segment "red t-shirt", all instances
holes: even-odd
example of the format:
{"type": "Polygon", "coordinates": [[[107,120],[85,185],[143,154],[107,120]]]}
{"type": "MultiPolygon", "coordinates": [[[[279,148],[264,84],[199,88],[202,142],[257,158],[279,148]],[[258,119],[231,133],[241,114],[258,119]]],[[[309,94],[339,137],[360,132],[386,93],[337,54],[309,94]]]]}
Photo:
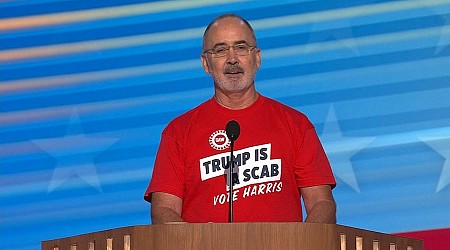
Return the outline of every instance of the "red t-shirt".
{"type": "Polygon", "coordinates": [[[153,175],[144,197],[148,202],[152,192],[165,192],[179,197],[183,200],[182,217],[186,222],[228,222],[228,198],[227,165],[230,154],[230,142],[226,136],[225,127],[230,120],[236,120],[240,125],[240,135],[234,145],[234,155],[236,159],[235,171],[238,175],[233,186],[234,222],[285,222],[302,221],[301,197],[298,188],[319,185],[328,185],[335,186],[335,181],[327,158],[313,126],[306,116],[298,111],[273,100],[260,95],[254,104],[242,110],[229,110],[219,105],[213,98],[173,120],[163,131],[160,145],[154,166],[153,175]]]}

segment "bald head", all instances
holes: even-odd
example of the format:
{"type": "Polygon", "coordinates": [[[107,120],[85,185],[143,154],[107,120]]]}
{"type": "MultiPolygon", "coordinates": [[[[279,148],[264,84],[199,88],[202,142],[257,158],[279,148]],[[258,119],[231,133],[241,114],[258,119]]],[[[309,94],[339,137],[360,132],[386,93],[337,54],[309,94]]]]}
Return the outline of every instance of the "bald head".
{"type": "Polygon", "coordinates": [[[210,33],[209,31],[214,28],[220,28],[219,26],[221,21],[225,19],[235,19],[240,22],[243,26],[246,26],[251,34],[253,39],[252,43],[256,46],[256,37],[253,29],[247,20],[237,15],[233,14],[226,14],[219,16],[212,21],[206,28],[203,35],[203,41],[202,45],[203,51],[207,49],[206,42],[210,33]]]}

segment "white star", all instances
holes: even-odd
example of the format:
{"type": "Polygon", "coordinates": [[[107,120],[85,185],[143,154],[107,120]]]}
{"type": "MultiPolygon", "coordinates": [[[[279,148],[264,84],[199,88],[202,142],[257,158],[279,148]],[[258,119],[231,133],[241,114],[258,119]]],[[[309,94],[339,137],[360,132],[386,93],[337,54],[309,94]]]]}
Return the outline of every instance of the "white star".
{"type": "Polygon", "coordinates": [[[360,188],[353,169],[351,161],[351,157],[374,140],[374,137],[363,137],[351,138],[343,137],[336,116],[333,104],[330,108],[324,127],[321,138],[323,142],[325,150],[332,166],[335,175],[355,190],[355,191],[360,192],[360,188]]]}
{"type": "Polygon", "coordinates": [[[446,14],[448,15],[442,15],[442,17],[445,21],[445,23],[443,26],[441,35],[437,45],[436,54],[440,53],[444,48],[450,45],[450,14],[446,14]]]}
{"type": "MultiPolygon", "coordinates": [[[[75,177],[81,178],[86,183],[101,192],[101,184],[93,161],[94,157],[103,151],[119,139],[113,138],[89,138],[85,136],[81,126],[77,112],[73,111],[68,126],[67,131],[65,136],[61,137],[31,141],[56,159],[56,166],[54,170],[53,175],[48,187],[47,192],[52,192],[69,180],[75,177]]],[[[80,185],[81,183],[76,184],[80,185]]]]}
{"type": "Polygon", "coordinates": [[[448,2],[439,2],[424,0],[419,0],[418,2],[423,6],[427,8],[433,12],[435,14],[440,15],[440,17],[444,20],[444,24],[442,26],[442,30],[441,34],[437,43],[435,54],[439,54],[445,47],[450,46],[450,14],[446,12],[446,8],[440,5],[444,4],[448,6],[448,2]]]}
{"type": "Polygon", "coordinates": [[[448,185],[450,184],[450,138],[447,133],[447,136],[423,136],[419,138],[437,152],[445,158],[444,163],[440,177],[436,189],[436,193],[440,191],[448,185]]]}

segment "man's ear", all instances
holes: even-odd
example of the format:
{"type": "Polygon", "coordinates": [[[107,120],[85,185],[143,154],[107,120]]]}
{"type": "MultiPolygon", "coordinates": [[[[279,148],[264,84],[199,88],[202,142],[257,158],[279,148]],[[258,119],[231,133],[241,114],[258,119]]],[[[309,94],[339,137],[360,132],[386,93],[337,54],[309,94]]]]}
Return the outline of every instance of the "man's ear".
{"type": "Polygon", "coordinates": [[[256,52],[256,63],[257,69],[259,69],[261,65],[261,50],[258,48],[256,52]]]}
{"type": "Polygon", "coordinates": [[[210,73],[208,62],[207,57],[205,54],[203,54],[200,56],[202,63],[203,68],[205,72],[205,73],[209,75],[210,73]]]}

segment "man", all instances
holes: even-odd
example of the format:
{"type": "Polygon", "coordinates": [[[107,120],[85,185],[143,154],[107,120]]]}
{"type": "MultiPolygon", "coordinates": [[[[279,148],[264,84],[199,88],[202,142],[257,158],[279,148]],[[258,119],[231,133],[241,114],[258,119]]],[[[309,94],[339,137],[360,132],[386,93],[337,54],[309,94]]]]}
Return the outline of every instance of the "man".
{"type": "Polygon", "coordinates": [[[228,222],[228,203],[229,199],[226,176],[230,151],[230,142],[224,131],[226,125],[231,119],[240,123],[240,135],[235,142],[236,176],[233,182],[234,222],[286,222],[303,220],[301,201],[302,197],[307,213],[306,222],[329,223],[336,223],[336,207],[331,190],[336,184],[328,161],[312,124],[302,113],[261,95],[256,91],[254,81],[256,73],[261,64],[261,51],[257,46],[254,31],[248,22],[239,16],[229,14],[217,17],[206,29],[203,38],[201,61],[205,72],[213,77],[215,92],[213,98],[173,120],[163,131],[151,181],[144,197],[147,201],[151,202],[151,215],[153,224],[173,222],[228,222]]]}

